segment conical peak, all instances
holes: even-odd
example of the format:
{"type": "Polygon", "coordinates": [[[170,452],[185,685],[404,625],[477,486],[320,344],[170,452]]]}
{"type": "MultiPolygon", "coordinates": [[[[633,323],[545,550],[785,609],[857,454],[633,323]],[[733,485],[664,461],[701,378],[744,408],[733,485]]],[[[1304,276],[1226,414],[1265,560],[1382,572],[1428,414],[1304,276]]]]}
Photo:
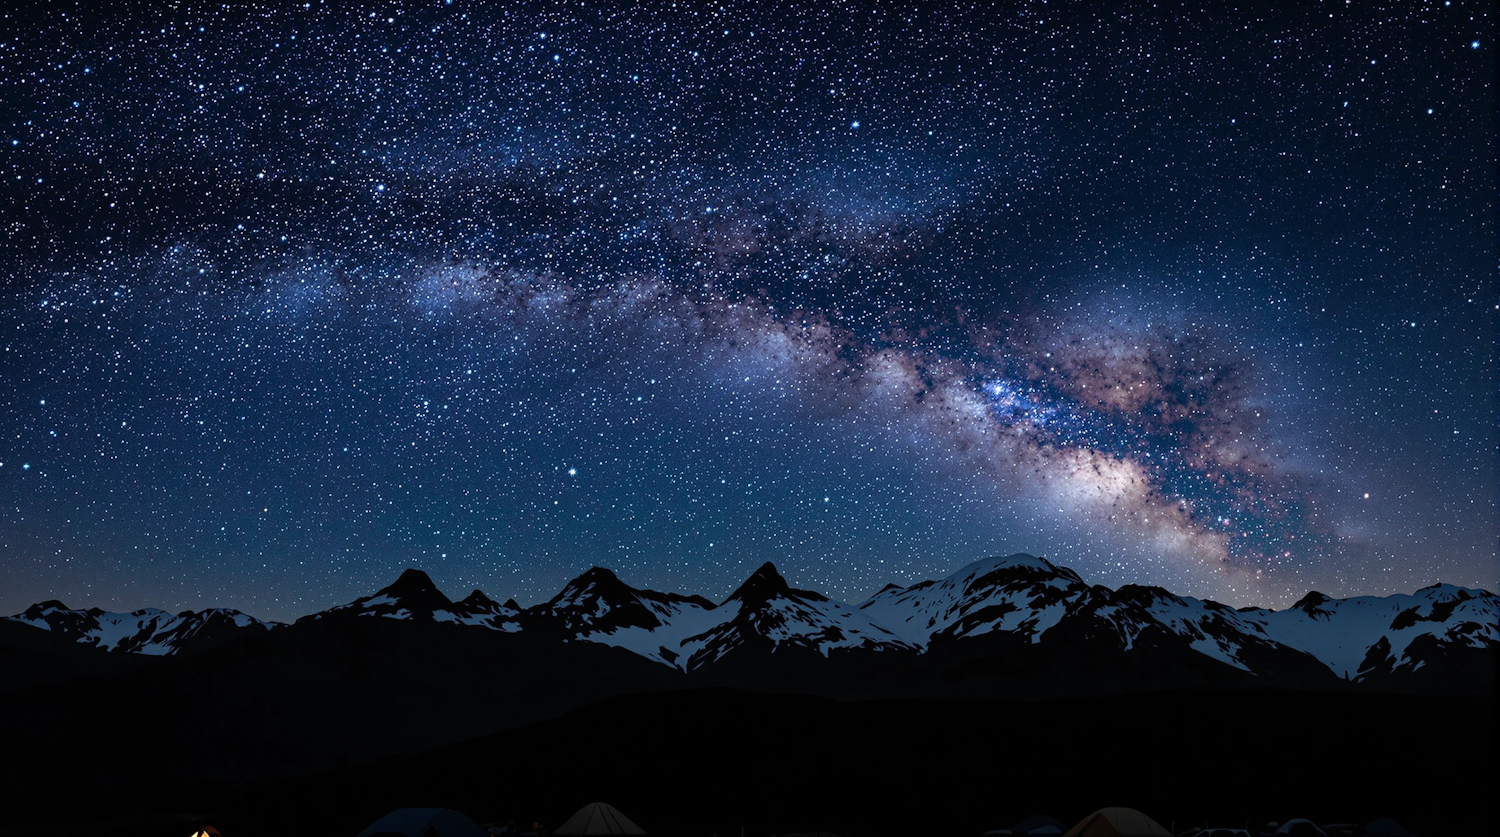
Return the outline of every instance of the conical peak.
{"type": "Polygon", "coordinates": [[[1025,553],[1016,553],[1010,555],[993,557],[980,560],[962,569],[960,573],[980,574],[1006,570],[1027,570],[1035,572],[1057,573],[1059,568],[1045,559],[1025,553]]]}
{"type": "Polygon", "coordinates": [[[1301,610],[1310,614],[1315,610],[1327,602],[1332,601],[1330,597],[1318,591],[1315,590],[1308,593],[1291,607],[1301,610]]]}
{"type": "Polygon", "coordinates": [[[792,592],[790,587],[772,563],[768,561],[762,565],[733,592],[728,599],[741,601],[754,600],[764,600],[792,592]]]}
{"type": "Polygon", "coordinates": [[[590,568],[568,583],[559,594],[559,598],[566,597],[590,590],[601,592],[629,591],[631,588],[619,579],[617,575],[609,569],[595,566],[590,568]]]}
{"type": "Polygon", "coordinates": [[[1166,589],[1158,586],[1126,584],[1116,590],[1116,595],[1123,600],[1134,601],[1148,605],[1156,601],[1165,600],[1180,600],[1180,598],[1166,589]]]}
{"type": "Polygon", "coordinates": [[[435,593],[439,592],[429,576],[423,571],[413,568],[408,568],[401,573],[397,580],[382,592],[392,595],[400,596],[419,594],[435,593]]]}
{"type": "Polygon", "coordinates": [[[975,584],[989,585],[997,583],[1029,583],[1042,580],[1060,579],[1069,584],[1083,584],[1082,580],[1074,571],[1054,564],[1046,559],[1023,553],[1017,553],[1006,556],[987,558],[968,565],[950,577],[949,581],[957,581],[967,586],[975,584]]]}
{"type": "Polygon", "coordinates": [[[27,608],[23,613],[26,618],[35,619],[50,611],[65,611],[70,610],[61,601],[53,599],[36,603],[27,608]]]}
{"type": "Polygon", "coordinates": [[[620,598],[629,596],[635,591],[619,579],[611,570],[597,566],[591,568],[567,583],[561,591],[550,600],[548,604],[553,607],[575,604],[581,600],[602,597],[606,600],[618,602],[620,598]]]}
{"type": "Polygon", "coordinates": [[[783,588],[790,588],[782,575],[778,571],[772,562],[766,561],[747,579],[746,584],[753,584],[771,586],[783,588]]]}
{"type": "Polygon", "coordinates": [[[395,600],[415,614],[450,609],[454,603],[440,591],[425,572],[415,569],[406,569],[392,585],[378,592],[376,596],[385,596],[395,600]]]}
{"type": "Polygon", "coordinates": [[[614,572],[606,568],[594,566],[584,572],[574,580],[573,584],[577,585],[589,583],[622,583],[614,572]]]}
{"type": "Polygon", "coordinates": [[[480,590],[476,588],[466,597],[458,603],[469,606],[492,606],[496,604],[495,602],[480,590]]]}

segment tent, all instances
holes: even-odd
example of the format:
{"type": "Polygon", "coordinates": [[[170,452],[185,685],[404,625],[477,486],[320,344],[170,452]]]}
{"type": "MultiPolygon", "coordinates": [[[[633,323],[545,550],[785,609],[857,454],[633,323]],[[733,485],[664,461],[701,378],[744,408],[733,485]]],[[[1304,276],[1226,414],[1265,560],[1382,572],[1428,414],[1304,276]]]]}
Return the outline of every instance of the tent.
{"type": "Polygon", "coordinates": [[[1360,829],[1356,833],[1364,837],[1412,837],[1411,832],[1390,817],[1381,817],[1367,823],[1360,829]]]}
{"type": "Polygon", "coordinates": [[[428,808],[401,808],[388,813],[359,833],[358,837],[376,837],[381,834],[390,837],[489,837],[488,833],[464,814],[450,809],[428,808]]]}
{"type": "Polygon", "coordinates": [[[1286,837],[1326,837],[1326,833],[1321,828],[1311,821],[1304,818],[1295,818],[1284,822],[1274,833],[1286,837]]]}
{"type": "Polygon", "coordinates": [[[612,806],[605,803],[595,802],[582,807],[552,833],[561,837],[592,837],[596,835],[645,835],[644,831],[612,806]]]}
{"type": "Polygon", "coordinates": [[[1169,831],[1148,816],[1137,810],[1123,807],[1110,807],[1095,811],[1076,824],[1063,835],[1063,837],[1172,837],[1169,831]]]}
{"type": "Polygon", "coordinates": [[[192,837],[222,837],[221,833],[216,829],[211,826],[202,826],[195,830],[192,837]]]}
{"type": "Polygon", "coordinates": [[[1026,818],[1011,828],[1009,832],[1016,837],[1049,837],[1063,834],[1067,829],[1066,824],[1052,816],[1040,815],[1026,818]]]}

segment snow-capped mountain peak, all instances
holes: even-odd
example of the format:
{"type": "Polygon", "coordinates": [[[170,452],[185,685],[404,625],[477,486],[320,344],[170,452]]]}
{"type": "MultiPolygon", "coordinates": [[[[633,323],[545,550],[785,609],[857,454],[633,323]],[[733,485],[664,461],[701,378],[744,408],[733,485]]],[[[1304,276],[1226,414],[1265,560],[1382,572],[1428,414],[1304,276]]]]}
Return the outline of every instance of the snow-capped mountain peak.
{"type": "Polygon", "coordinates": [[[1415,671],[1433,658],[1438,646],[1475,648],[1500,644],[1500,597],[1488,591],[1438,584],[1407,594],[1334,599],[1320,593],[1309,593],[1294,606],[1282,611],[1259,609],[1241,614],[1260,627],[1271,640],[1312,654],[1338,676],[1356,680],[1375,672],[1415,671]]]}
{"type": "Polygon", "coordinates": [[[1072,570],[1061,568],[1044,559],[1023,553],[977,561],[938,581],[926,581],[904,588],[889,586],[859,606],[864,613],[878,623],[886,626],[913,645],[925,648],[936,636],[952,639],[1001,631],[1023,631],[1034,643],[1068,611],[1068,605],[1090,589],[1072,570]]]}
{"type": "Polygon", "coordinates": [[[715,620],[715,604],[701,597],[659,592],[631,587],[607,568],[593,567],[571,581],[548,602],[529,609],[524,614],[527,624],[543,631],[561,631],[569,640],[586,641],[623,648],[663,664],[678,666],[683,638],[708,628],[715,620]]]}
{"type": "Polygon", "coordinates": [[[622,582],[614,572],[606,568],[594,566],[569,582],[544,606],[555,611],[575,611],[581,608],[587,609],[596,608],[601,604],[606,608],[635,599],[639,591],[622,582]]]}
{"type": "Polygon", "coordinates": [[[1299,611],[1312,618],[1319,619],[1326,619],[1331,612],[1323,607],[1332,601],[1337,606],[1336,600],[1318,591],[1314,590],[1309,592],[1292,605],[1290,609],[1299,611]]]}
{"type": "Polygon", "coordinates": [[[639,628],[649,631],[661,627],[685,610],[709,610],[715,606],[704,598],[634,588],[620,580],[614,572],[605,568],[593,567],[571,581],[548,602],[528,610],[527,615],[535,621],[547,621],[579,638],[586,638],[599,634],[611,634],[623,628],[639,628]]]}
{"type": "Polygon", "coordinates": [[[481,608],[492,609],[502,607],[501,605],[476,588],[465,598],[455,603],[459,605],[470,608],[481,608]]]}
{"type": "Polygon", "coordinates": [[[456,603],[443,594],[425,572],[410,567],[403,571],[396,581],[372,594],[303,618],[298,622],[330,619],[378,617],[391,619],[474,625],[510,632],[520,629],[517,621],[518,609],[497,604],[477,589],[461,602],[456,603]]]}
{"type": "Polygon", "coordinates": [[[41,629],[75,642],[102,650],[163,656],[220,643],[242,633],[264,631],[277,626],[232,609],[210,608],[200,612],[186,611],[176,614],[155,608],[146,608],[126,613],[109,612],[96,608],[85,610],[68,609],[61,601],[49,600],[35,604],[9,619],[41,629]]]}
{"type": "Polygon", "coordinates": [[[826,657],[834,650],[862,649],[871,650],[908,650],[914,647],[889,630],[874,623],[855,607],[832,600],[818,593],[792,588],[770,562],[765,562],[713,612],[721,619],[709,629],[687,638],[680,647],[687,660],[683,667],[691,670],[716,661],[740,647],[759,646],[774,652],[783,648],[800,648],[814,650],[826,657]]]}
{"type": "MultiPolygon", "coordinates": [[[[975,561],[943,579],[887,586],[857,607],[791,586],[771,562],[763,563],[719,605],[700,597],[633,588],[608,569],[594,567],[577,576],[547,602],[522,610],[513,599],[500,604],[477,589],[456,603],[441,592],[426,573],[411,568],[373,594],[298,620],[372,618],[446,623],[537,635],[541,641],[590,642],[618,647],[687,672],[729,658],[810,650],[826,658],[836,652],[914,650],[939,656],[1008,655],[1033,646],[1039,654],[1155,655],[1175,666],[1195,653],[1268,681],[1317,684],[1337,678],[1384,688],[1406,688],[1418,670],[1423,688],[1466,688],[1500,646],[1500,598],[1488,591],[1438,583],[1407,595],[1332,598],[1315,590],[1284,611],[1231,607],[1149,586],[1092,587],[1071,570],[1034,555],[1018,554],[975,561]]],[[[152,607],[126,613],[71,609],[58,600],[46,600],[4,619],[102,650],[151,655],[175,654],[277,626],[227,608],[172,614],[152,607]]]]}
{"type": "Polygon", "coordinates": [[[826,597],[812,591],[794,590],[777,570],[772,562],[767,561],[758,568],[726,599],[726,603],[731,602],[764,602],[775,598],[792,596],[819,601],[829,601],[826,597]]]}

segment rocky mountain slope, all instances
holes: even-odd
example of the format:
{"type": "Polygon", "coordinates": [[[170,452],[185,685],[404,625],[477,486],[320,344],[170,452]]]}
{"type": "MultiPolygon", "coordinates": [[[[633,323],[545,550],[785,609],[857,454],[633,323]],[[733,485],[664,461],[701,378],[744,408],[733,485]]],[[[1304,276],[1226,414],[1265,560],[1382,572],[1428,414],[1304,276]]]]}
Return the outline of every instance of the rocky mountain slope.
{"type": "MultiPolygon", "coordinates": [[[[1061,660],[1075,668],[1126,666],[1171,687],[1173,669],[1189,669],[1216,685],[1251,684],[1324,688],[1336,680],[1396,690],[1494,690],[1485,673],[1500,651],[1500,597],[1487,591],[1438,584],[1407,595],[1334,599],[1314,592],[1288,610],[1241,609],[1171,593],[1161,588],[1127,585],[1116,590],[1085,583],[1077,573],[1041,558],[1019,554],[978,561],[943,579],[887,587],[857,606],[793,587],[767,562],[720,604],[695,596],[632,588],[607,569],[591,568],[546,602],[523,609],[512,600],[501,605],[477,590],[456,603],[441,592],[424,572],[408,569],[392,584],[364,598],[298,619],[298,625],[369,619],[445,624],[564,642],[607,645],[685,673],[733,665],[733,660],[803,653],[848,659],[886,652],[889,660],[924,657],[930,673],[1035,670],[1039,660],[1061,660]]],[[[5,620],[116,654],[174,655],[216,645],[244,635],[285,628],[235,611],[216,609],[172,615],[152,608],[127,614],[72,610],[49,600],[5,620]]]]}
{"type": "Polygon", "coordinates": [[[54,599],[31,606],[21,613],[5,618],[10,622],[46,630],[57,637],[102,650],[161,656],[212,646],[248,633],[264,632],[281,624],[262,621],[236,610],[216,608],[172,614],[153,607],[126,613],[107,612],[99,609],[72,610],[54,599]]]}

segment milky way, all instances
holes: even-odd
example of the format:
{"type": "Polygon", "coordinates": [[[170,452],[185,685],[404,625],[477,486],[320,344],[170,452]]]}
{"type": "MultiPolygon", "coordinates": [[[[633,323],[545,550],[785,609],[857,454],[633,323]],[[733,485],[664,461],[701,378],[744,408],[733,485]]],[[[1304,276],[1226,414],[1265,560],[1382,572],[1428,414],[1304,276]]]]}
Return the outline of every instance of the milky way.
{"type": "Polygon", "coordinates": [[[853,4],[780,12],[760,4],[482,7],[461,1],[342,8],[316,2],[273,12],[190,5],[164,13],[54,6],[8,13],[0,39],[1,268],[0,612],[46,598],[106,607],[230,605],[282,620],[370,591],[407,565],[426,568],[445,589],[535,601],[595,563],[643,586],[722,596],[765,559],[799,583],[857,601],[887,582],[935,577],[985,555],[1032,551],[1104,584],[1148,583],[1236,604],[1284,605],[1311,587],[1339,595],[1403,591],[1435,581],[1496,586],[1494,106],[1491,9],[1485,4],[1165,12],[1137,3],[1101,11],[1022,2],[998,11],[853,4]]]}

